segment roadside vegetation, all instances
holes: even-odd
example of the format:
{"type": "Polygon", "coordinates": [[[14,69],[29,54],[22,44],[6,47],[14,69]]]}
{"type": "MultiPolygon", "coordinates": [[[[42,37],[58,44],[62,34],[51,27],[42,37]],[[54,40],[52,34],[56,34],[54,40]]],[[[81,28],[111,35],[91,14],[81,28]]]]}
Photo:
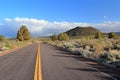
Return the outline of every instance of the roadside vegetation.
{"type": "Polygon", "coordinates": [[[23,25],[18,31],[17,35],[17,39],[20,41],[30,40],[29,39],[31,38],[30,33],[29,31],[25,25],[23,25]]]}
{"type": "Polygon", "coordinates": [[[29,44],[34,43],[33,41],[35,41],[31,38],[30,33],[26,26],[24,25],[22,26],[21,27],[18,31],[17,36],[16,38],[7,38],[3,35],[0,35],[0,53],[4,52],[4,51],[17,48],[22,47],[29,44]]]}
{"type": "Polygon", "coordinates": [[[103,33],[96,29],[91,27],[83,28],[81,28],[77,27],[68,31],[61,33],[57,35],[58,34],[53,34],[52,36],[48,37],[31,37],[30,33],[26,26],[24,24],[18,31],[17,36],[16,38],[10,39],[6,38],[4,35],[0,35],[0,52],[2,52],[6,50],[13,49],[18,48],[16,47],[21,47],[29,44],[42,42],[45,43],[59,47],[60,47],[74,54],[90,59],[94,60],[101,63],[105,64],[109,66],[115,67],[120,69],[120,35],[113,33],[115,32],[107,33],[103,33]]]}
{"type": "MultiPolygon", "coordinates": [[[[96,34],[88,36],[89,35],[85,36],[81,36],[77,37],[73,36],[71,37],[69,36],[65,33],[64,34],[66,34],[67,36],[68,37],[64,36],[63,35],[63,33],[60,33],[59,35],[54,34],[53,36],[52,34],[51,41],[50,40],[45,43],[47,43],[51,45],[52,45],[63,48],[64,49],[74,54],[76,54],[82,56],[86,58],[91,59],[104,64],[109,66],[119,68],[120,70],[120,39],[119,35],[112,32],[110,33],[104,34],[100,32],[96,32],[96,34]],[[61,39],[58,37],[62,34],[63,38],[61,39]]],[[[70,35],[72,35],[71,33],[70,35]]]]}
{"type": "Polygon", "coordinates": [[[69,36],[65,33],[60,33],[59,35],[53,34],[51,38],[52,38],[53,41],[59,40],[60,41],[69,40],[69,36]]]}

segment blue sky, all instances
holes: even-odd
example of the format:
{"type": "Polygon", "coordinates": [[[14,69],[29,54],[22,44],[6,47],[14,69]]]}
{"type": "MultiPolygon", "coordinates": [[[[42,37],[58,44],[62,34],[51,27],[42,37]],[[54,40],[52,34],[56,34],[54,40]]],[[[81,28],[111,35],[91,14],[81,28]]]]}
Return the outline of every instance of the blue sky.
{"type": "Polygon", "coordinates": [[[6,36],[15,36],[16,33],[19,28],[22,24],[26,24],[29,29],[37,28],[33,30],[29,30],[32,32],[32,35],[41,35],[39,36],[49,35],[55,33],[59,33],[63,31],[65,31],[71,28],[78,26],[82,26],[84,27],[89,25],[101,30],[101,31],[105,32],[116,31],[120,31],[120,25],[119,27],[120,21],[120,0],[10,0],[1,0],[0,3],[0,34],[5,34],[6,36]],[[5,32],[3,31],[7,29],[10,31],[5,32]]]}

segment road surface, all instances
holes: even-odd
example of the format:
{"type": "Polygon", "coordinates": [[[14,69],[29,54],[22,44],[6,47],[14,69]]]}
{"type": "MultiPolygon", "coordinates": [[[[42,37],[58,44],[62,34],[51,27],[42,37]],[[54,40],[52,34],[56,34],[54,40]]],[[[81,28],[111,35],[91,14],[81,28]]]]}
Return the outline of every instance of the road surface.
{"type": "Polygon", "coordinates": [[[16,51],[8,54],[9,55],[1,56],[0,59],[0,80],[33,80],[34,78],[34,72],[36,57],[38,46],[37,44],[33,44],[35,45],[30,45],[16,51]]]}
{"type": "MultiPolygon", "coordinates": [[[[94,64],[93,63],[86,60],[87,59],[80,58],[80,56],[73,55],[68,52],[64,51],[59,48],[45,44],[40,44],[40,50],[41,60],[42,74],[43,80],[115,80],[115,78],[110,76],[109,75],[102,72],[98,69],[96,68],[101,68],[101,70],[105,71],[110,71],[110,69],[103,68],[97,64],[94,64]],[[92,66],[94,65],[94,67],[92,66]]],[[[6,55],[0,57],[0,80],[34,80],[34,75],[35,67],[36,57],[38,49],[38,45],[36,44],[32,44],[16,51],[10,53],[6,55]]],[[[120,80],[119,78],[118,80],[120,80]]]]}
{"type": "Polygon", "coordinates": [[[52,46],[44,44],[41,44],[41,52],[42,66],[42,70],[43,80],[117,80],[113,77],[109,76],[109,75],[102,72],[95,68],[90,65],[87,64],[88,60],[87,63],[84,59],[80,59],[80,56],[72,55],[67,52],[64,51],[52,46]]]}

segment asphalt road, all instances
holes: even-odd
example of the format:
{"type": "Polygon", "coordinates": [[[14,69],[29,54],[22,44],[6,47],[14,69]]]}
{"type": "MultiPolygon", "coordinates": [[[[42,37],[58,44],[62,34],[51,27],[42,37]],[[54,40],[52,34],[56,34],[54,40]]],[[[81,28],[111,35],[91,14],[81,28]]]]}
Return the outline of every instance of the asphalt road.
{"type": "MultiPolygon", "coordinates": [[[[110,76],[110,75],[114,73],[115,72],[112,72],[113,69],[106,68],[95,63],[87,60],[79,56],[70,54],[70,53],[63,50],[59,48],[45,44],[41,44],[40,46],[42,69],[42,76],[43,80],[120,80],[120,79],[116,79],[114,75],[112,76],[114,77],[110,76]],[[111,70],[111,74],[110,73],[111,70]]],[[[36,57],[37,53],[38,45],[36,44],[32,44],[16,51],[10,53],[6,55],[0,57],[0,80],[34,80],[34,73],[36,57]]],[[[120,75],[116,75],[120,73],[119,72],[115,74],[115,75],[120,76],[120,75]]]]}
{"type": "Polygon", "coordinates": [[[0,80],[33,80],[34,78],[34,72],[36,57],[38,47],[37,49],[38,44],[37,46],[37,44],[33,44],[31,45],[30,45],[16,51],[10,53],[4,56],[1,56],[0,59],[0,80]]]}
{"type": "Polygon", "coordinates": [[[60,49],[49,45],[43,44],[41,44],[41,52],[42,68],[42,72],[43,80],[115,80],[115,78],[110,76],[107,74],[100,71],[98,70],[100,69],[95,68],[88,64],[89,63],[91,62],[86,61],[83,59],[78,58],[79,56],[68,54],[70,53],[62,50],[60,50],[60,49]]]}

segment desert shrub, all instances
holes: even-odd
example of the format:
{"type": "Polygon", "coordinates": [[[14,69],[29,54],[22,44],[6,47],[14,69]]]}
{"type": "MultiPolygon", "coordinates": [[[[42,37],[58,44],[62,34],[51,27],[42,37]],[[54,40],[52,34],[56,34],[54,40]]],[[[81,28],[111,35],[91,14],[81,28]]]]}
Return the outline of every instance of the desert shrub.
{"type": "Polygon", "coordinates": [[[101,39],[102,37],[102,36],[101,32],[97,32],[95,36],[96,39],[101,39]]]}
{"type": "Polygon", "coordinates": [[[119,52],[116,56],[116,59],[120,59],[120,54],[119,52]]]}
{"type": "Polygon", "coordinates": [[[117,35],[113,32],[112,32],[108,34],[108,37],[111,38],[116,38],[117,35]]]}
{"type": "Polygon", "coordinates": [[[6,47],[10,48],[11,46],[9,42],[6,42],[5,47],[6,47]]]}
{"type": "Polygon", "coordinates": [[[62,41],[67,40],[69,40],[69,36],[65,33],[60,33],[58,36],[58,40],[62,41]]]}
{"type": "Polygon", "coordinates": [[[4,42],[6,39],[4,35],[0,35],[0,42],[4,42]]]}
{"type": "Polygon", "coordinates": [[[66,40],[58,41],[59,40],[55,41],[51,41],[51,44],[57,45],[58,47],[62,47],[67,50],[75,54],[78,54],[83,56],[87,58],[91,58],[91,57],[95,59],[99,59],[101,63],[102,61],[103,63],[103,61],[107,63],[108,62],[112,62],[116,61],[120,59],[120,39],[116,39],[112,38],[110,39],[105,37],[105,38],[98,39],[92,38],[91,39],[88,37],[79,37],[81,38],[77,39],[76,38],[65,41],[66,40]]]}
{"type": "Polygon", "coordinates": [[[112,61],[112,62],[116,61],[117,57],[116,54],[113,53],[109,51],[110,52],[105,53],[100,55],[99,58],[101,58],[107,61],[112,61]]]}
{"type": "Polygon", "coordinates": [[[94,54],[93,54],[97,59],[100,55],[101,54],[104,52],[104,45],[101,44],[103,43],[98,42],[94,44],[95,50],[94,54]]]}
{"type": "Polygon", "coordinates": [[[53,41],[58,40],[58,36],[55,34],[53,34],[51,38],[52,38],[53,41]]]}

